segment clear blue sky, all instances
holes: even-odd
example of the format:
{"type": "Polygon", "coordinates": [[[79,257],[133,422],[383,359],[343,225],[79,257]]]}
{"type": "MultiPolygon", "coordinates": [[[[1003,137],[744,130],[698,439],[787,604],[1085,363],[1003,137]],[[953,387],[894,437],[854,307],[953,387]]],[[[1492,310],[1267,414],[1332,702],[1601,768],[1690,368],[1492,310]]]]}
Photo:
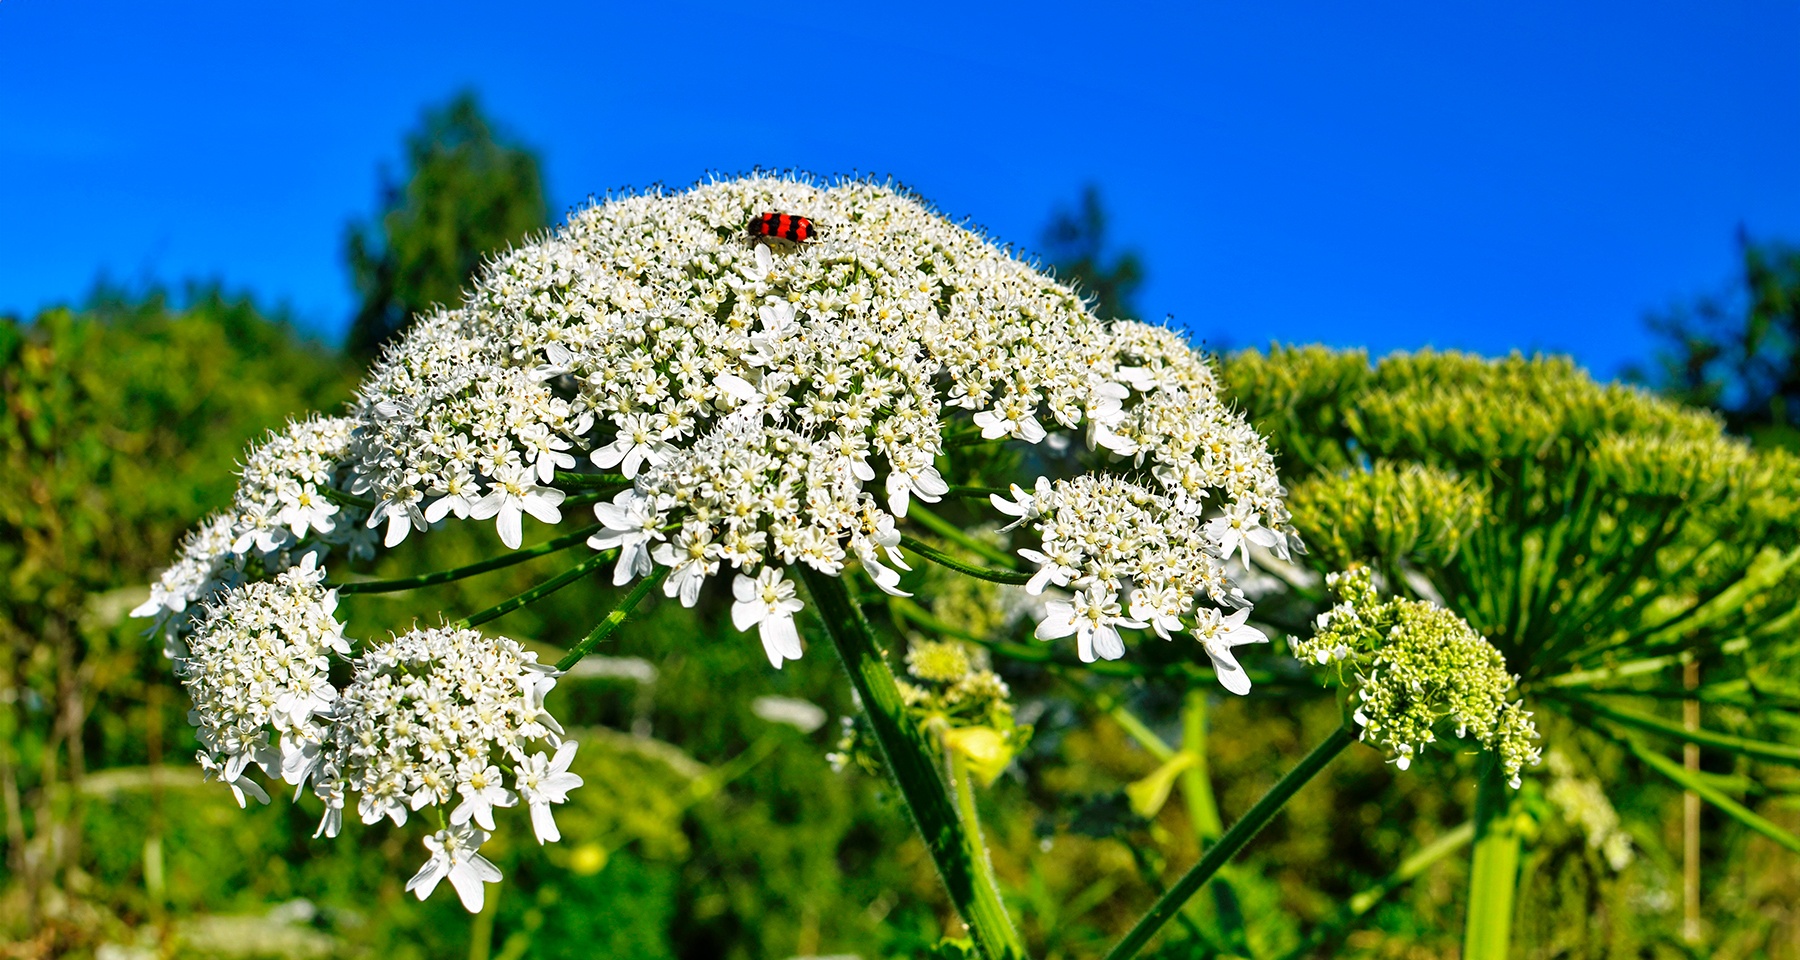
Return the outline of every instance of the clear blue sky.
{"type": "Polygon", "coordinates": [[[1137,4],[472,3],[170,3],[0,0],[0,312],[79,298],[102,273],[120,281],[213,277],[290,305],[314,328],[340,333],[352,303],[340,246],[345,222],[373,207],[379,165],[397,163],[400,139],[426,104],[473,86],[495,116],[542,154],[556,211],[597,192],[759,166],[890,174],[1003,238],[1031,245],[1052,207],[1092,180],[1103,188],[1117,240],[1140,248],[1150,268],[1144,311],[1240,345],[1278,339],[1347,344],[1568,350],[1603,375],[1649,353],[1644,312],[1723,285],[1734,271],[1733,231],[1800,240],[1800,2],[1137,4]]]}

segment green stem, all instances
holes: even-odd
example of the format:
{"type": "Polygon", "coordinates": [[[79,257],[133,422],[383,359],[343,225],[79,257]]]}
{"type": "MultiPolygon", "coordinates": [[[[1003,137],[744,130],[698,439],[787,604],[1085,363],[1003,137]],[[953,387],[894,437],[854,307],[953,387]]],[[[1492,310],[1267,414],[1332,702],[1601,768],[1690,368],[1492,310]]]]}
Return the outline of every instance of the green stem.
{"type": "Polygon", "coordinates": [[[1584,713],[1599,716],[1618,723],[1698,745],[1718,748],[1790,766],[1800,766],[1800,747],[1745,738],[1698,729],[1688,729],[1682,725],[1649,715],[1612,707],[1582,698],[1569,696],[1547,690],[1545,694],[1566,704],[1577,715],[1584,713]]]}
{"type": "Polygon", "coordinates": [[[941,536],[993,562],[1009,568],[1016,567],[1017,559],[1000,548],[968,535],[963,530],[914,501],[909,506],[907,518],[941,536]]]}
{"type": "Polygon", "coordinates": [[[630,613],[667,575],[670,568],[657,566],[651,574],[639,580],[626,595],[587,636],[575,645],[556,665],[557,671],[567,671],[592,651],[595,646],[609,638],[624,622],[630,613]]]}
{"type": "Polygon", "coordinates": [[[1476,797],[1474,850],[1472,858],[1463,960],[1506,960],[1509,954],[1510,932],[1519,872],[1522,838],[1516,820],[1511,814],[1506,777],[1497,757],[1490,755],[1482,758],[1476,797]]]}
{"type": "Polygon", "coordinates": [[[624,488],[632,485],[633,481],[620,474],[587,474],[562,471],[555,471],[553,482],[558,487],[574,489],[613,488],[624,488]]]}
{"type": "Polygon", "coordinates": [[[1106,960],[1126,960],[1135,956],[1202,886],[1265,826],[1295,793],[1356,739],[1356,730],[1347,724],[1337,728],[1279,781],[1202,856],[1200,860],[1169,889],[1106,956],[1106,960]]]}
{"type": "Polygon", "coordinates": [[[1192,827],[1202,843],[1218,838],[1224,828],[1211,785],[1207,756],[1206,691],[1196,685],[1186,692],[1181,716],[1183,729],[1181,747],[1196,757],[1196,764],[1181,772],[1179,780],[1192,827]]]}
{"type": "Polygon", "coordinates": [[[451,625],[457,628],[468,628],[480,625],[533,602],[579,579],[616,556],[617,547],[594,554],[564,572],[517,595],[459,621],[451,625]]]}
{"type": "Polygon", "coordinates": [[[907,717],[895,679],[868,624],[841,579],[799,567],[817,613],[837,649],[883,755],[957,911],[969,925],[980,951],[991,960],[1022,960],[1027,953],[985,868],[985,853],[972,856],[969,837],[929,742],[907,717]]]}
{"type": "MultiPolygon", "coordinates": [[[[980,888],[998,893],[999,886],[983,836],[977,802],[975,781],[966,760],[961,754],[949,750],[946,745],[943,752],[948,756],[948,778],[955,796],[958,815],[963,827],[964,855],[977,871],[980,888]]],[[[1011,927],[1010,917],[1005,913],[1004,904],[999,904],[1000,917],[1011,927]]],[[[1022,960],[1026,955],[1022,941],[1016,946],[1016,955],[1022,960]]]]}
{"type": "Polygon", "coordinates": [[[1023,585],[1030,581],[1031,575],[1008,570],[998,570],[967,563],[910,536],[902,535],[901,544],[908,549],[938,564],[966,575],[991,582],[1014,585],[1023,585]]]}
{"type": "Polygon", "coordinates": [[[326,585],[343,594],[395,592],[453,581],[513,565],[562,550],[581,542],[603,528],[601,524],[595,524],[535,546],[461,567],[405,578],[382,580],[352,581],[326,585]]]}

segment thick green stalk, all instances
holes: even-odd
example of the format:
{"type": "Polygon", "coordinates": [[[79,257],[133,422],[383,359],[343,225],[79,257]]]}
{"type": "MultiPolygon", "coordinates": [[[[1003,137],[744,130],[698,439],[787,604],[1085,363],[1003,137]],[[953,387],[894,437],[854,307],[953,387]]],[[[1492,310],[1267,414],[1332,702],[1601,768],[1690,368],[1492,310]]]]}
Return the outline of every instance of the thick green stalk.
{"type": "Polygon", "coordinates": [[[969,926],[976,945],[989,960],[1022,960],[1027,956],[1024,945],[1005,910],[985,853],[964,823],[929,742],[907,717],[896,681],[869,626],[841,579],[800,567],[816,611],[839,653],[883,756],[957,910],[969,926]]]}
{"type": "Polygon", "coordinates": [[[1200,888],[1266,825],[1292,796],[1356,739],[1357,733],[1350,724],[1342,725],[1316,747],[1279,781],[1203,855],[1199,861],[1168,890],[1106,956],[1106,960],[1128,960],[1136,955],[1200,888]]]}
{"type": "Polygon", "coordinates": [[[1522,840],[1515,818],[1511,815],[1506,776],[1497,757],[1490,755],[1482,759],[1477,789],[1475,816],[1475,838],[1468,899],[1463,960],[1504,960],[1508,957],[1522,840]]]}

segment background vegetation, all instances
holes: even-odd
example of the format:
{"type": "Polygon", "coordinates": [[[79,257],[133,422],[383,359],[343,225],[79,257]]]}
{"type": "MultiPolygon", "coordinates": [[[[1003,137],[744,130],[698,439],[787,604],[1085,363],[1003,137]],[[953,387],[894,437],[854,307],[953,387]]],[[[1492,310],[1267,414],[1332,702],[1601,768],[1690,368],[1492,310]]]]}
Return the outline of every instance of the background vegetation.
{"type": "MultiPolygon", "coordinates": [[[[818,654],[772,673],[756,641],[729,628],[719,607],[658,605],[555,691],[553,708],[578,731],[582,777],[554,848],[516,842],[489,851],[507,879],[473,919],[446,895],[421,904],[401,889],[420,855],[417,830],[354,827],[336,841],[314,841],[312,798],[239,811],[223,787],[200,784],[184,696],[140,623],[125,618],[188,525],[230,498],[233,460],[285,417],[342,403],[372,353],[430,303],[450,303],[481,256],[546,224],[536,158],[495,130],[466,95],[430,113],[408,140],[406,179],[384,183],[377,213],[347,233],[346,257],[362,302],[343,351],[302,335],[282,313],[220,288],[94,292],[83,305],[0,321],[0,571],[0,799],[6,832],[0,903],[0,955],[12,957],[735,957],[920,956],[955,926],[924,849],[880,778],[827,763],[852,703],[833,659],[818,654]],[[771,694],[811,701],[833,719],[811,731],[760,718],[754,701],[771,694]]],[[[1034,735],[1017,765],[982,800],[996,867],[1037,956],[1097,956],[1228,821],[1338,722],[1338,705],[1277,648],[1253,658],[1272,672],[1247,699],[1222,694],[1204,669],[1171,686],[1054,661],[996,658],[1034,735]],[[1180,799],[1154,790],[1182,748],[1199,760],[1180,769],[1180,799]]],[[[1396,878],[1396,864],[1457,839],[1475,796],[1471,765],[1450,761],[1398,771],[1357,747],[1308,788],[1191,909],[1163,956],[1439,957],[1458,950],[1468,858],[1449,854],[1396,878]]],[[[1595,754],[1637,858],[1619,870],[1589,843],[1589,830],[1537,786],[1529,789],[1531,880],[1521,898],[1515,954],[1528,957],[1800,957],[1800,859],[1719,817],[1706,820],[1706,925],[1697,944],[1679,930],[1680,792],[1613,754],[1595,754]]],[[[1794,442],[1789,400],[1800,391],[1800,254],[1746,241],[1743,285],[1658,319],[1670,351],[1646,378],[1772,445],[1794,442]]],[[[1100,194],[1091,188],[1045,230],[1044,253],[1089,287],[1105,314],[1131,315],[1143,264],[1109,244],[1100,194]]],[[[529,564],[400,602],[359,594],[352,616],[397,627],[416,609],[480,610],[538,577],[529,564]]],[[[588,612],[612,602],[601,576],[496,622],[491,628],[553,648],[585,631],[588,612]]],[[[492,547],[468,531],[432,537],[429,560],[416,537],[389,559],[395,569],[452,566],[492,547]]],[[[1005,630],[981,595],[946,596],[934,612],[989,640],[1005,630]]],[[[1297,630],[1309,612],[1304,598],[1272,599],[1257,616],[1297,630]]],[[[1755,796],[1760,811],[1793,829],[1800,819],[1787,795],[1755,796]]],[[[1148,647],[1146,669],[1183,676],[1183,652],[1148,647]]]]}

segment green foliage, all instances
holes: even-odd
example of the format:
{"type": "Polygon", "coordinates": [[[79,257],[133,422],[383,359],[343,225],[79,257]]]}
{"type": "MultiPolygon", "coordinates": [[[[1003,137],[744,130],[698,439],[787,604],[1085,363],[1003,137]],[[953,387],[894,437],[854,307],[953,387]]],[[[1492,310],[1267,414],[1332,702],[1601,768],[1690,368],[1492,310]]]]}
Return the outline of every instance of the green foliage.
{"type": "Polygon", "coordinates": [[[67,825],[83,820],[81,782],[89,770],[155,759],[170,741],[158,736],[174,705],[161,692],[162,659],[119,621],[142,591],[119,586],[147,580],[179,533],[205,508],[228,497],[233,486],[230,465],[246,443],[294,410],[333,405],[350,386],[333,354],[298,336],[285,318],[263,314],[251,300],[204,287],[192,289],[178,302],[160,290],[136,297],[102,290],[82,309],[54,308],[27,324],[0,319],[0,567],[7,572],[0,602],[0,759],[0,788],[7,809],[8,871],[24,887],[28,925],[37,892],[82,862],[79,835],[67,836],[67,825]]]}
{"type": "Polygon", "coordinates": [[[439,305],[454,306],[482,258],[547,226],[548,216],[537,156],[495,130],[472,93],[462,93],[443,106],[426,111],[419,128],[406,138],[406,183],[383,182],[380,209],[374,221],[352,225],[346,239],[346,256],[361,303],[350,327],[347,346],[351,353],[366,358],[403,331],[413,316],[439,305]]]}
{"type": "MultiPolygon", "coordinates": [[[[1800,621],[1800,502],[1795,459],[1780,450],[1759,451],[1726,434],[1722,419],[1627,386],[1597,384],[1566,359],[1514,357],[1492,360],[1451,353],[1396,354],[1371,365],[1364,353],[1311,347],[1240,353],[1226,361],[1224,380],[1281,452],[1284,476],[1302,490],[1324,478],[1329,485],[1295,498],[1296,523],[1333,555],[1361,548],[1393,589],[1440,598],[1501,651],[1548,743],[1582,742],[1594,775],[1615,798],[1641,795],[1644,775],[1687,787],[1690,775],[1660,752],[1683,739],[1696,741],[1755,785],[1781,781],[1791,730],[1775,691],[1790,688],[1793,625],[1800,621]],[[1406,552],[1414,524],[1395,518],[1385,501],[1394,470],[1424,470],[1478,498],[1484,522],[1464,531],[1456,551],[1406,552]],[[1761,696],[1707,712],[1708,728],[1690,734],[1670,715],[1681,688],[1673,670],[1690,659],[1720,692],[1758,690],[1761,696]]],[[[1724,816],[1773,838],[1792,835],[1721,790],[1701,794],[1724,816]]],[[[1501,792],[1476,829],[1517,816],[1501,792]]]]}

